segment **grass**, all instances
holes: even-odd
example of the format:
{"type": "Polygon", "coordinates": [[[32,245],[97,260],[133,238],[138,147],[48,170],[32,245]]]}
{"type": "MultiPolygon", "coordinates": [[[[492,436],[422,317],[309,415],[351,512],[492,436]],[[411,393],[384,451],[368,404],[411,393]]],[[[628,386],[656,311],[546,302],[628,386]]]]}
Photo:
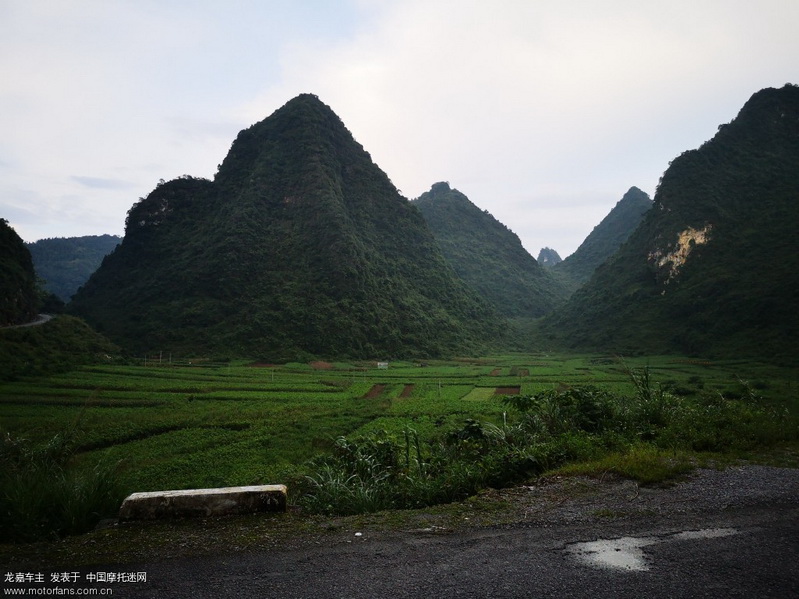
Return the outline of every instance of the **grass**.
{"type": "MultiPolygon", "coordinates": [[[[289,482],[292,502],[326,513],[409,507],[462,499],[487,486],[502,486],[558,468],[597,473],[610,471],[648,483],[679,474],[707,452],[741,455],[797,442],[797,370],[748,361],[698,362],[675,356],[640,357],[621,362],[611,356],[538,354],[515,354],[467,360],[392,363],[387,370],[378,370],[375,363],[335,363],[322,371],[301,363],[257,368],[245,362],[90,366],[55,375],[26,378],[0,383],[0,430],[34,450],[69,432],[70,444],[57,472],[31,466],[46,478],[70,480],[66,488],[83,488],[77,476],[114,479],[117,496],[136,491],[289,482]],[[520,399],[510,400],[494,393],[501,387],[520,387],[520,399]],[[376,398],[365,397],[376,384],[386,386],[376,398]]],[[[46,523],[44,538],[63,535],[77,529],[46,523]]],[[[113,514],[119,505],[89,509],[90,514],[113,514]]],[[[3,492],[17,485],[4,479],[3,492]]]]}
{"type": "Polygon", "coordinates": [[[706,456],[684,451],[669,451],[650,446],[640,445],[623,452],[613,452],[605,455],[598,459],[568,464],[556,469],[553,474],[569,476],[579,475],[590,476],[602,476],[608,473],[613,473],[623,477],[635,480],[644,485],[654,484],[674,480],[700,466],[705,466],[712,461],[718,463],[712,456],[706,456]]]}
{"type": "Polygon", "coordinates": [[[115,512],[124,496],[120,487],[114,463],[102,462],[83,468],[77,467],[72,459],[74,450],[69,437],[57,435],[44,444],[32,445],[29,441],[6,434],[0,449],[0,526],[5,541],[19,542],[58,538],[66,535],[82,533],[92,529],[102,517],[115,512]]]}

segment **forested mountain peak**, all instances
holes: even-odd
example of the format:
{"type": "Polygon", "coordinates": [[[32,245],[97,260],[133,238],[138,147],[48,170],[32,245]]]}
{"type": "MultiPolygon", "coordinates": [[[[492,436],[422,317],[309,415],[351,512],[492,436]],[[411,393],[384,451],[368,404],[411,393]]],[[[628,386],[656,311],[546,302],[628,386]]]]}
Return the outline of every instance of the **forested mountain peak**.
{"type": "Polygon", "coordinates": [[[444,181],[432,185],[430,190],[414,200],[436,238],[443,253],[460,277],[504,315],[514,317],[538,317],[548,312],[565,299],[565,291],[560,283],[550,276],[523,247],[517,235],[485,210],[481,210],[462,193],[444,181]]]}
{"type": "Polygon", "coordinates": [[[309,93],[288,101],[270,116],[239,133],[213,181],[186,177],[162,184],[130,209],[124,241],[73,299],[72,309],[98,326],[119,344],[140,349],[161,347],[186,352],[218,352],[255,355],[272,360],[307,356],[356,357],[423,355],[476,351],[500,332],[500,318],[457,278],[442,256],[420,213],[397,190],[331,109],[309,93]]]}
{"type": "Polygon", "coordinates": [[[449,182],[439,182],[432,185],[430,191],[424,193],[418,198],[414,200],[414,204],[421,210],[429,224],[435,223],[434,232],[443,225],[455,229],[469,230],[469,235],[488,236],[499,234],[506,236],[510,242],[525,252],[517,235],[487,211],[479,208],[464,194],[458,190],[450,187],[449,182]]]}
{"type": "Polygon", "coordinates": [[[278,173],[298,159],[307,159],[312,162],[306,166],[309,170],[318,167],[333,168],[337,160],[350,160],[357,157],[361,161],[365,160],[371,163],[371,157],[354,138],[339,117],[315,95],[306,93],[293,98],[267,118],[241,131],[233,143],[216,176],[216,180],[221,183],[234,182],[245,173],[257,181],[265,162],[272,162],[278,173]]]}
{"type": "Polygon", "coordinates": [[[768,89],[755,93],[732,122],[720,126],[716,135],[697,149],[685,152],[671,162],[658,187],[652,208],[621,250],[595,272],[594,276],[544,327],[552,339],[565,339],[571,347],[634,348],[638,351],[671,351],[701,354],[796,355],[799,330],[799,258],[794,241],[799,220],[799,86],[787,85],[780,89],[768,89]]]}
{"type": "Polygon", "coordinates": [[[555,266],[555,270],[565,280],[572,290],[576,289],[590,278],[595,269],[614,254],[640,223],[646,213],[652,206],[652,201],[646,193],[633,185],[624,195],[600,223],[592,231],[574,253],[555,266]]]}
{"type": "Polygon", "coordinates": [[[548,247],[544,247],[539,252],[537,259],[538,263],[542,266],[549,268],[553,267],[563,261],[562,259],[556,250],[548,247]]]}

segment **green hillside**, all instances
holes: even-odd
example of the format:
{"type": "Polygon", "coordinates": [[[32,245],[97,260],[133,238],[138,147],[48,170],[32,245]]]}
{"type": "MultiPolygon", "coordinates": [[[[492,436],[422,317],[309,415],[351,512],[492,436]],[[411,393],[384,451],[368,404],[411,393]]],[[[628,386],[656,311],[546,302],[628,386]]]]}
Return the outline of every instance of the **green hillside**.
{"type": "Polygon", "coordinates": [[[67,303],[79,287],[85,283],[93,272],[98,268],[104,257],[112,251],[121,240],[118,236],[101,235],[64,238],[49,238],[26,244],[31,254],[37,276],[42,279],[44,288],[67,303]]]}
{"type": "Polygon", "coordinates": [[[700,354],[797,356],[799,328],[799,254],[796,250],[796,233],[799,217],[799,86],[787,85],[780,89],[765,89],[753,95],[733,121],[720,127],[715,137],[695,150],[687,151],[674,160],[662,178],[654,200],[654,206],[624,246],[573,297],[567,305],[545,321],[543,331],[550,341],[574,348],[599,348],[616,351],[671,351],[700,354]]]}
{"type": "Polygon", "coordinates": [[[21,238],[5,219],[0,218],[0,326],[19,324],[31,321],[36,317],[38,309],[38,295],[36,287],[36,278],[30,253],[21,238]]]}
{"type": "Polygon", "coordinates": [[[644,216],[652,206],[652,201],[647,194],[636,187],[631,187],[611,211],[592,231],[575,252],[554,266],[556,273],[566,281],[572,291],[586,282],[597,268],[619,249],[641,222],[644,216]]]}
{"type": "Polygon", "coordinates": [[[565,290],[523,247],[517,235],[487,212],[478,208],[463,194],[444,181],[433,185],[431,189],[413,202],[422,213],[440,246],[443,254],[461,278],[474,289],[499,312],[508,317],[539,317],[549,312],[566,298],[565,290]]]}
{"type": "Polygon", "coordinates": [[[268,118],[239,133],[213,181],[186,177],[163,184],[129,210],[124,239],[74,298],[70,308],[123,346],[138,351],[160,349],[188,353],[214,352],[276,360],[313,356],[344,356],[361,357],[441,354],[478,351],[499,334],[502,320],[458,279],[441,254],[419,211],[401,195],[328,106],[307,93],[292,100],[268,118]]]}
{"type": "Polygon", "coordinates": [[[0,329],[0,381],[14,380],[23,377],[42,375],[70,370],[80,365],[102,363],[107,364],[117,360],[120,350],[105,338],[94,331],[82,320],[71,316],[60,315],[41,325],[0,329]]]}

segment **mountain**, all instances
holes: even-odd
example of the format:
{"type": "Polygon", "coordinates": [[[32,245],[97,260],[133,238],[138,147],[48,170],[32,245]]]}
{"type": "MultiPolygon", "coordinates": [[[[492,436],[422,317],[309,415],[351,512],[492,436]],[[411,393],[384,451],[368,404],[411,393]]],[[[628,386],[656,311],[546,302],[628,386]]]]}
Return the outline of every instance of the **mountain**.
{"type": "Polygon", "coordinates": [[[462,279],[503,315],[509,317],[538,317],[550,311],[565,299],[565,292],[561,286],[523,247],[517,235],[487,212],[478,208],[463,194],[445,182],[438,182],[413,202],[423,215],[433,233],[445,257],[462,279]]]}
{"type": "Polygon", "coordinates": [[[39,240],[33,243],[26,244],[31,254],[36,273],[44,282],[44,288],[66,302],[71,298],[80,286],[84,284],[101,263],[102,259],[114,249],[121,241],[121,237],[108,235],[62,238],[52,238],[39,240]]]}
{"type": "Polygon", "coordinates": [[[636,187],[631,187],[608,214],[592,231],[575,252],[555,266],[556,272],[565,279],[573,291],[586,282],[591,276],[596,268],[616,252],[638,226],[652,205],[652,201],[647,194],[636,187]]]}
{"type": "Polygon", "coordinates": [[[4,326],[25,323],[35,319],[38,311],[38,293],[36,287],[36,278],[30,253],[21,238],[5,219],[0,218],[0,326],[4,326]]]}
{"type": "Polygon", "coordinates": [[[247,355],[273,361],[323,357],[429,356],[482,351],[501,330],[502,319],[458,278],[446,262],[419,211],[401,195],[331,109],[310,93],[294,98],[264,120],[239,133],[213,181],[185,176],[161,185],[129,210],[124,239],[74,297],[69,310],[86,318],[113,341],[136,351],[155,349],[197,354],[247,355]]]}
{"type": "Polygon", "coordinates": [[[574,348],[599,348],[618,352],[637,351],[679,352],[700,355],[776,356],[795,361],[799,347],[799,254],[796,250],[796,235],[799,219],[799,86],[787,85],[780,89],[765,89],[754,94],[731,123],[721,126],[711,141],[674,159],[660,181],[652,209],[618,252],[598,269],[588,283],[574,294],[569,303],[543,322],[542,329],[551,342],[574,348]]]}
{"type": "Polygon", "coordinates": [[[537,258],[537,262],[542,266],[546,268],[551,268],[563,261],[557,251],[548,247],[545,247],[541,249],[537,258]]]}

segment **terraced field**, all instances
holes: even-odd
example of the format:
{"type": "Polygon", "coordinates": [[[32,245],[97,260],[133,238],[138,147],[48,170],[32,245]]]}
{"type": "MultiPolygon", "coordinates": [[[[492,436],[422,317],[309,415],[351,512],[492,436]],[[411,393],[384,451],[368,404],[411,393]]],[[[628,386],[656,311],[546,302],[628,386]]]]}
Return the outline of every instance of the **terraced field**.
{"type": "Polygon", "coordinates": [[[132,491],[281,482],[296,474],[306,460],[329,449],[336,438],[381,430],[396,434],[411,426],[423,440],[458,427],[467,419],[500,423],[507,408],[501,398],[506,394],[530,394],[542,390],[592,384],[623,395],[633,392],[626,368],[649,366],[654,379],[683,395],[735,389],[743,377],[774,399],[795,397],[799,386],[796,371],[750,362],[696,362],[669,356],[630,359],[623,363],[611,356],[539,355],[500,356],[421,363],[393,362],[385,369],[375,363],[288,364],[276,365],[185,363],[181,365],[150,361],[145,365],[87,367],[62,375],[0,384],[0,431],[38,441],[66,432],[78,447],[78,458],[88,464],[109,460],[119,462],[125,485],[132,491]]]}

